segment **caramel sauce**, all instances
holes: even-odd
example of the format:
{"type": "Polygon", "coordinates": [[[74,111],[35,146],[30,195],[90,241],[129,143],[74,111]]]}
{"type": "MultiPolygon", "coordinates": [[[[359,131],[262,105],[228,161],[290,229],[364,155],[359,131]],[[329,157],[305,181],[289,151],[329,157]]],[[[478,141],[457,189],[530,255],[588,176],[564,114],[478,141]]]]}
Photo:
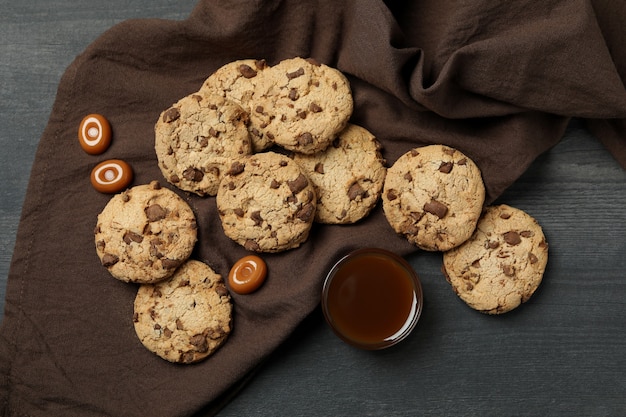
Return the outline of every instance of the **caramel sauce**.
{"type": "Polygon", "coordinates": [[[348,259],[335,270],[327,289],[327,313],[335,329],[344,337],[358,344],[374,345],[394,340],[410,327],[418,311],[418,298],[411,274],[403,265],[385,255],[376,253],[366,253],[348,259]]]}

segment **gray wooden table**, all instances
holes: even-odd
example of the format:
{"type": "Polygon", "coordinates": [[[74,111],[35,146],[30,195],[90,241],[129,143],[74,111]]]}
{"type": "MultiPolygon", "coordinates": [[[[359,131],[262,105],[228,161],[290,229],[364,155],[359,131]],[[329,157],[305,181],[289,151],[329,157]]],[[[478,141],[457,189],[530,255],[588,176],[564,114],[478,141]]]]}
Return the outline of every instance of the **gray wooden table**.
{"type": "MultiPolygon", "coordinates": [[[[469,310],[452,292],[440,273],[440,254],[417,253],[408,258],[422,279],[425,293],[425,307],[422,318],[411,337],[394,348],[379,352],[362,352],[340,342],[326,326],[319,311],[314,312],[279,350],[264,364],[244,390],[220,413],[225,416],[366,416],[458,415],[463,416],[626,416],[626,174],[601,145],[574,120],[560,144],[539,158],[499,201],[526,210],[542,224],[550,245],[550,259],[544,281],[533,299],[519,309],[501,317],[488,317],[469,310]]],[[[60,76],[76,55],[105,30],[121,20],[138,17],[184,19],[195,5],[195,0],[114,0],[102,3],[92,0],[24,0],[20,2],[0,1],[0,176],[0,303],[4,302],[6,281],[23,199],[38,140],[47,122],[60,76]]]]}

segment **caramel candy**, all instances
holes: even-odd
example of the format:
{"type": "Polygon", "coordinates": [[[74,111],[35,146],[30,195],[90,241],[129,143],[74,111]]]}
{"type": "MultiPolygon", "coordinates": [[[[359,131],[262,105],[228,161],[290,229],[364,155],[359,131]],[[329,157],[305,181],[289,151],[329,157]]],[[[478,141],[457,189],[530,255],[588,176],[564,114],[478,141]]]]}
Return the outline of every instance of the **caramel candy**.
{"type": "Polygon", "coordinates": [[[111,128],[107,119],[101,115],[97,114],[89,114],[80,123],[78,134],[78,138],[80,145],[85,152],[92,155],[97,155],[103,153],[109,146],[111,142],[111,128]]]}
{"type": "Polygon", "coordinates": [[[260,257],[253,255],[249,255],[240,259],[234,264],[229,273],[229,285],[231,290],[239,294],[248,294],[259,288],[265,280],[267,273],[267,267],[265,262],[260,257]]]}
{"type": "Polygon", "coordinates": [[[130,185],[133,177],[133,172],[131,167],[125,161],[114,159],[104,161],[96,166],[91,173],[91,184],[98,192],[109,194],[116,193],[125,189],[130,185]]]}

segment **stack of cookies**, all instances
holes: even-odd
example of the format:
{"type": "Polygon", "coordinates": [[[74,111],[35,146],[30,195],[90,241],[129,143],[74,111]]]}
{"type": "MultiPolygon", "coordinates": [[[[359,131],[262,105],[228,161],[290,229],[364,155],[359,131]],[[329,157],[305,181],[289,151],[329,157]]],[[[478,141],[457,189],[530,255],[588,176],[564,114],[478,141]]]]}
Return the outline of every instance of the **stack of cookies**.
{"type": "Polygon", "coordinates": [[[256,252],[279,252],[296,248],[307,239],[313,223],[340,224],[354,223],[367,216],[380,197],[386,172],[379,142],[364,128],[348,123],[353,111],[353,100],[348,80],[340,71],[309,59],[295,57],[270,66],[264,61],[248,59],[228,63],[209,76],[198,91],[180,100],[160,115],[155,127],[155,148],[160,169],[168,182],[183,190],[205,196],[215,196],[224,233],[248,250],[256,252]]]}

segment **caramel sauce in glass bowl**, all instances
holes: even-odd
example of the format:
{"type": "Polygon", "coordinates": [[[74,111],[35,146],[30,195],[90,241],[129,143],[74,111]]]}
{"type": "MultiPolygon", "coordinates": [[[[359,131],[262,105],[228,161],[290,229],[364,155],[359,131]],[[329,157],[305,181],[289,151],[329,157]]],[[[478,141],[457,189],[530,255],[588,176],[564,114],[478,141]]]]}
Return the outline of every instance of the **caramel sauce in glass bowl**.
{"type": "Polygon", "coordinates": [[[338,261],[327,275],[322,292],[322,309],[326,320],[336,334],[349,345],[368,350],[376,350],[393,346],[408,336],[415,326],[421,314],[423,302],[422,288],[418,276],[406,260],[391,252],[376,248],[364,248],[352,252],[338,261]]]}

